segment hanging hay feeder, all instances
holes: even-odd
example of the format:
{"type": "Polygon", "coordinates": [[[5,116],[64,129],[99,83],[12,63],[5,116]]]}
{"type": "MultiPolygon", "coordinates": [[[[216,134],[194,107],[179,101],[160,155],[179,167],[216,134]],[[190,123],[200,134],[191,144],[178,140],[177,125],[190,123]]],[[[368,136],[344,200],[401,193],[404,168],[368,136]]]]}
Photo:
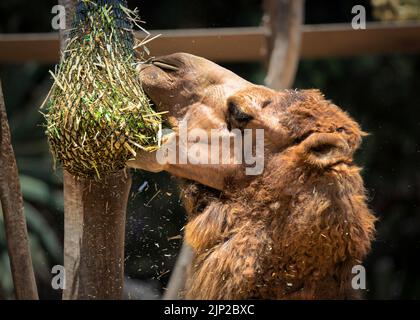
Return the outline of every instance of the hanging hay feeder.
{"type": "Polygon", "coordinates": [[[83,0],[78,3],[74,26],[62,60],[53,74],[54,83],[44,105],[46,105],[46,132],[53,156],[61,163],[64,169],[76,176],[95,178],[99,179],[103,176],[117,171],[123,168],[128,160],[134,158],[139,150],[154,151],[159,145],[161,122],[161,116],[153,110],[147,97],[141,87],[136,66],[140,61],[135,55],[132,25],[138,21],[136,12],[129,10],[114,0],[83,0]]]}

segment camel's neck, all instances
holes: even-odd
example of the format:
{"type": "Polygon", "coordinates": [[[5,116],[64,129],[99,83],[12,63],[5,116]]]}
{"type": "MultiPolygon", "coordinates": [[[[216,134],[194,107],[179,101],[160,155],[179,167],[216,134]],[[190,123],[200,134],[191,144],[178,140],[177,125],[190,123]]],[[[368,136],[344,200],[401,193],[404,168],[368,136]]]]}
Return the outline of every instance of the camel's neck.
{"type": "Polygon", "coordinates": [[[296,176],[284,174],[282,179],[275,175],[265,176],[251,184],[248,188],[238,191],[232,197],[220,198],[198,186],[191,185],[183,190],[188,199],[186,205],[191,214],[186,230],[186,240],[196,251],[195,270],[190,277],[195,284],[190,293],[205,298],[222,297],[240,299],[252,297],[271,298],[349,298],[354,297],[351,287],[351,269],[355,264],[359,264],[369,249],[372,235],[374,218],[370,213],[366,205],[363,186],[357,169],[344,172],[331,172],[331,176],[320,176],[296,172],[296,176]],[[223,295],[218,287],[203,294],[202,287],[214,285],[214,278],[225,276],[223,295]]]}
{"type": "Polygon", "coordinates": [[[244,197],[254,194],[255,203],[251,210],[259,213],[253,217],[265,218],[267,231],[272,239],[273,254],[275,261],[278,285],[282,288],[281,295],[292,296],[312,295],[312,298],[344,297],[354,294],[351,288],[351,271],[354,266],[360,264],[369,250],[373,234],[375,217],[368,210],[363,184],[357,167],[339,167],[324,175],[313,173],[294,171],[295,176],[289,175],[289,181],[286,173],[276,185],[275,176],[264,177],[252,192],[245,193],[244,197]]]}

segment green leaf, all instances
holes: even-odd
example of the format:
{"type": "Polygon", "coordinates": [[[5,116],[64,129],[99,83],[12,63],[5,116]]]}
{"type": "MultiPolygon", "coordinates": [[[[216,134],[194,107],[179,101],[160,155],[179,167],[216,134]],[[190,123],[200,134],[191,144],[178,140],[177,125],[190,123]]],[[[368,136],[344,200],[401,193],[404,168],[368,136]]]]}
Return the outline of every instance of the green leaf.
{"type": "Polygon", "coordinates": [[[20,181],[23,197],[28,200],[38,202],[43,204],[47,204],[50,199],[50,190],[48,184],[41,180],[34,178],[30,176],[20,174],[20,181]]]}

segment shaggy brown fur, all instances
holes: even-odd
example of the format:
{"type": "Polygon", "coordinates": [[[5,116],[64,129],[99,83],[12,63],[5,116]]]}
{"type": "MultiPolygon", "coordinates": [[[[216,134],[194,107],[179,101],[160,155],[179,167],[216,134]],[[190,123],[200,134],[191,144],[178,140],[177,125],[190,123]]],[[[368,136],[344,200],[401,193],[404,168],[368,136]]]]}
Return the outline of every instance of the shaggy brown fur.
{"type": "Polygon", "coordinates": [[[207,129],[218,128],[223,132],[236,128],[264,129],[264,153],[265,169],[262,175],[244,176],[244,166],[228,166],[170,165],[160,167],[149,158],[139,157],[133,166],[153,171],[165,170],[187,179],[183,188],[183,196],[189,218],[184,237],[197,253],[190,271],[185,299],[296,299],[357,298],[357,292],[351,288],[351,267],[361,263],[369,250],[374,231],[375,218],[369,211],[360,170],[353,162],[353,155],[360,144],[363,133],[356,122],[340,109],[325,99],[319,91],[313,90],[276,92],[261,86],[255,86],[204,59],[188,55],[179,54],[162,58],[164,62],[177,65],[181,70],[176,73],[152,67],[141,72],[146,92],[161,109],[169,108],[171,124],[175,127],[183,119],[190,119],[188,130],[198,127],[207,129]]]}
{"type": "Polygon", "coordinates": [[[186,298],[205,299],[246,299],[250,298],[277,299],[294,299],[355,298],[358,294],[351,288],[352,267],[360,263],[369,250],[374,228],[374,218],[367,207],[365,192],[359,169],[352,161],[352,155],[359,145],[362,133],[357,124],[338,108],[327,101],[317,91],[289,92],[280,102],[286,105],[287,111],[278,121],[288,128],[293,139],[292,144],[267,158],[265,173],[242,190],[236,190],[235,185],[230,185],[229,195],[223,193],[221,198],[216,198],[195,184],[187,186],[184,191],[189,203],[186,207],[192,211],[186,230],[186,240],[197,252],[187,287],[186,298]],[[201,209],[205,205],[203,212],[194,212],[193,208],[201,209]]]}

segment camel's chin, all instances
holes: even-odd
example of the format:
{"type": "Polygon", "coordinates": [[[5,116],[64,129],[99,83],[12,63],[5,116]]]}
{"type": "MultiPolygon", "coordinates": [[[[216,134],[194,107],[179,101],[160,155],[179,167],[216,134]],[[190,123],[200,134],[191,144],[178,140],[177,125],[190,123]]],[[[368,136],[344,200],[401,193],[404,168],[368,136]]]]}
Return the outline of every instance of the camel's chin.
{"type": "Polygon", "coordinates": [[[181,192],[181,198],[182,198],[187,212],[190,217],[199,214],[203,212],[212,201],[222,198],[222,192],[216,189],[207,186],[195,181],[181,178],[180,177],[179,181],[181,192]]]}
{"type": "Polygon", "coordinates": [[[206,193],[211,194],[215,196],[220,197],[221,193],[222,193],[221,191],[214,188],[201,183],[196,181],[187,179],[182,179],[185,181],[184,183],[191,186],[194,186],[201,191],[205,191],[206,193]]]}

